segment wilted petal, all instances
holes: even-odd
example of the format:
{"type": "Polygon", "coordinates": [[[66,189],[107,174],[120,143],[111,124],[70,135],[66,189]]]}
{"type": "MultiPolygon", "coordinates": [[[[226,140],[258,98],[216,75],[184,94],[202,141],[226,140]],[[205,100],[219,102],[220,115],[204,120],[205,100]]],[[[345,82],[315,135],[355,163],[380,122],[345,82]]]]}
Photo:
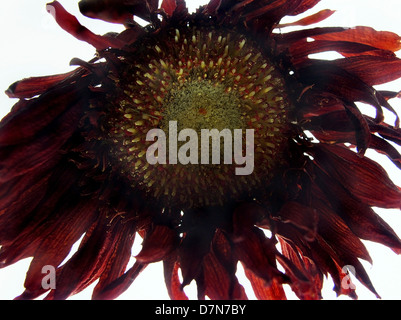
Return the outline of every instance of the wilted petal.
{"type": "Polygon", "coordinates": [[[114,38],[110,37],[97,35],[92,32],[85,27],[81,25],[77,19],[72,15],[66,11],[63,7],[58,1],[54,1],[54,2],[47,4],[47,9],[53,16],[56,20],[60,27],[78,39],[86,42],[92,45],[98,50],[103,50],[109,48],[109,47],[120,48],[124,46],[124,43],[114,38]]]}
{"type": "Polygon", "coordinates": [[[180,284],[178,273],[180,265],[176,260],[177,256],[173,254],[168,258],[163,261],[165,282],[168,292],[171,299],[176,300],[188,300],[188,298],[185,294],[182,289],[181,282],[180,284]]]}
{"type": "Polygon", "coordinates": [[[284,290],[282,286],[277,280],[273,279],[271,283],[268,286],[262,278],[258,277],[249,269],[245,269],[245,274],[251,284],[253,290],[257,299],[262,300],[286,300],[286,296],[284,290]]]}
{"type": "Polygon", "coordinates": [[[149,263],[156,262],[162,260],[174,250],[177,246],[179,242],[179,237],[176,231],[166,226],[160,225],[156,225],[145,237],[142,248],[140,252],[136,257],[137,261],[144,263],[149,263]]]}

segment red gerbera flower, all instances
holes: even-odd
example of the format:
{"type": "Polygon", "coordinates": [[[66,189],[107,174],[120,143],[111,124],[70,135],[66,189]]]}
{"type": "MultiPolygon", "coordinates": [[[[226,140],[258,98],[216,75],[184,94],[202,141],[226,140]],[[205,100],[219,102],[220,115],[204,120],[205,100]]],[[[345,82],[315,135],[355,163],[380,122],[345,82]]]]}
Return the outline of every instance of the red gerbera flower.
{"type": "MultiPolygon", "coordinates": [[[[113,299],[127,289],[142,270],[152,263],[163,261],[165,282],[171,299],[187,299],[183,288],[195,279],[200,299],[246,299],[246,292],[236,276],[238,261],[242,265],[258,299],[285,299],[283,284],[288,283],[299,299],[320,299],[324,276],[331,275],[336,293],[357,297],[352,286],[344,286],[345,266],[352,266],[357,279],[378,296],[359,259],[372,261],[361,239],[375,241],[401,253],[401,239],[372,208],[401,208],[401,191],[378,163],[364,155],[370,149],[387,156],[400,169],[401,156],[394,145],[401,144],[398,115],[389,102],[399,93],[376,90],[373,86],[401,78],[401,61],[395,54],[401,47],[399,35],[366,27],[310,27],[283,33],[282,17],[299,15],[314,7],[319,1],[303,0],[212,0],[190,15],[183,0],[143,1],[83,1],[79,2],[83,15],[126,25],[126,30],[118,34],[97,35],[83,26],[56,1],[47,6],[62,29],[96,47],[96,57],[90,61],[71,60],[78,68],[66,74],[25,79],[11,85],[6,94],[20,100],[0,123],[0,265],[5,267],[27,257],[33,257],[20,299],[33,299],[47,292],[46,299],[65,299],[98,281],[93,293],[93,299],[113,299]],[[189,147],[180,155],[187,163],[174,161],[171,144],[165,164],[159,147],[155,164],[148,160],[150,129],[163,129],[169,142],[177,139],[169,129],[173,121],[178,131],[187,128],[200,135],[203,129],[254,130],[251,174],[237,175],[237,163],[210,164],[188,158],[189,147]],[[133,266],[127,268],[135,236],[143,237],[142,248],[133,266]],[[43,285],[43,269],[46,265],[55,267],[55,287],[43,285]],[[336,50],[343,58],[330,61],[310,58],[311,54],[336,50]],[[362,102],[373,107],[377,113],[372,117],[361,113],[355,102],[362,102]],[[72,247],[83,235],[83,239],[75,254],[62,265],[72,247]],[[149,23],[143,28],[131,18],[136,15],[149,23]],[[394,115],[394,123],[384,122],[385,111],[394,115]]],[[[330,16],[333,11],[323,10],[289,25],[308,26],[330,16]]],[[[195,159],[210,159],[195,151],[195,159]]]]}

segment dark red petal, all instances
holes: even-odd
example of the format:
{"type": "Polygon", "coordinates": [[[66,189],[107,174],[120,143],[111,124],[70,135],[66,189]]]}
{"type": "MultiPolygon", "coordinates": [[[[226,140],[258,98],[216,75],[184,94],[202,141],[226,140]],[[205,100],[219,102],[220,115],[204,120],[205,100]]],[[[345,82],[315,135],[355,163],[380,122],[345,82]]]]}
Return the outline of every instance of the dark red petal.
{"type": "MultiPolygon", "coordinates": [[[[310,54],[318,53],[328,51],[336,51],[345,56],[363,55],[368,57],[372,56],[376,56],[386,58],[392,58],[395,56],[392,52],[379,49],[363,44],[357,43],[352,43],[344,41],[333,41],[317,40],[309,42],[306,38],[295,43],[290,46],[291,58],[294,65],[300,65],[306,62],[309,58],[310,54]]],[[[347,59],[339,59],[338,61],[344,61],[347,59]]]]}
{"type": "Polygon", "coordinates": [[[316,300],[321,299],[321,292],[323,281],[322,273],[315,264],[309,258],[305,257],[295,245],[290,243],[286,241],[281,237],[279,237],[280,245],[282,253],[286,257],[295,265],[298,270],[303,270],[303,274],[309,279],[309,284],[301,286],[297,284],[296,280],[294,284],[290,284],[292,289],[296,294],[300,298],[304,300],[316,300]]]}
{"type": "Polygon", "coordinates": [[[243,263],[245,267],[249,269],[257,276],[265,281],[269,286],[273,278],[276,279],[281,283],[287,281],[287,277],[277,270],[276,261],[276,257],[279,253],[275,247],[273,241],[267,238],[260,229],[254,227],[249,229],[238,242],[236,242],[234,247],[237,258],[243,263]]]}
{"type": "Polygon", "coordinates": [[[315,28],[302,30],[294,31],[282,34],[274,34],[272,35],[275,40],[279,45],[283,47],[282,50],[286,50],[293,45],[299,41],[305,40],[309,37],[313,37],[319,35],[323,35],[327,34],[336,33],[346,30],[345,28],[337,27],[326,27],[322,28],[320,27],[315,28]]]}
{"type": "Polygon", "coordinates": [[[176,231],[166,226],[161,225],[157,225],[147,233],[144,240],[142,249],[136,257],[137,261],[144,263],[149,263],[156,262],[162,260],[174,250],[177,246],[179,242],[179,237],[176,231]]]}
{"type": "Polygon", "coordinates": [[[178,272],[180,265],[176,260],[177,256],[172,254],[169,258],[163,261],[165,282],[169,295],[172,300],[188,300],[188,298],[183,291],[181,284],[179,280],[178,272]]]}
{"type": "Polygon", "coordinates": [[[297,15],[302,13],[312,8],[318,3],[321,1],[319,0],[303,0],[296,8],[295,10],[288,14],[293,15],[297,15]]]}
{"type": "Polygon", "coordinates": [[[11,98],[30,98],[37,95],[41,94],[46,91],[60,82],[73,75],[78,71],[76,70],[70,72],[62,74],[57,75],[37,77],[33,77],[21,80],[13,84],[7,89],[6,94],[11,98]]]}
{"type": "Polygon", "coordinates": [[[12,228],[13,229],[17,221],[26,217],[21,213],[25,210],[33,210],[46,192],[47,185],[50,175],[51,175],[48,170],[52,170],[56,161],[48,167],[46,165],[36,172],[21,177],[17,177],[7,182],[8,188],[6,186],[1,193],[0,198],[0,223],[3,227],[0,228],[0,241],[4,244],[4,240],[3,236],[9,236],[12,234],[11,238],[14,238],[18,233],[14,234],[12,228]],[[7,225],[8,231],[2,229],[7,225]],[[13,219],[14,223],[8,220],[6,219],[13,219]]]}
{"type": "Polygon", "coordinates": [[[137,39],[146,34],[146,32],[142,27],[135,25],[134,25],[118,34],[117,36],[117,40],[118,39],[129,45],[133,44],[137,39]]]}
{"type": "Polygon", "coordinates": [[[401,252],[401,241],[391,227],[373,211],[371,207],[358,200],[337,181],[316,167],[315,166],[314,171],[316,177],[315,181],[321,190],[323,191],[336,214],[342,218],[353,232],[357,236],[362,239],[369,240],[381,243],[391,248],[396,252],[401,252]]]}
{"type": "Polygon", "coordinates": [[[371,263],[373,262],[366,248],[360,239],[354,234],[343,220],[328,206],[326,206],[326,202],[316,197],[313,204],[315,208],[319,211],[319,218],[318,233],[319,241],[323,241],[327,243],[344,264],[349,257],[356,257],[361,258],[371,263]]]}
{"type": "Polygon", "coordinates": [[[397,79],[401,77],[401,59],[389,56],[380,56],[362,55],[364,56],[348,57],[350,58],[339,59],[335,61],[336,65],[350,73],[356,76],[369,85],[377,85],[389,82],[397,79]]]}
{"type": "MultiPolygon", "coordinates": [[[[6,181],[35,169],[56,157],[59,152],[62,145],[71,137],[77,126],[79,118],[82,112],[82,104],[77,104],[71,107],[67,111],[49,126],[41,131],[32,142],[20,145],[0,148],[0,181],[6,181]]],[[[6,124],[3,128],[7,133],[10,129],[6,124]]]]}
{"type": "Polygon", "coordinates": [[[354,28],[348,29],[337,33],[325,34],[323,35],[311,36],[315,39],[337,41],[345,41],[364,44],[374,47],[379,49],[388,50],[395,52],[401,49],[401,37],[394,33],[385,31],[377,31],[372,28],[368,27],[359,26],[354,28]]]}
{"type": "Polygon", "coordinates": [[[251,2],[251,4],[244,13],[240,13],[245,17],[247,23],[251,28],[255,32],[270,32],[273,27],[280,21],[282,17],[295,11],[304,0],[295,0],[291,1],[283,0],[275,0],[269,2],[262,5],[256,1],[251,2]]]}
{"type": "Polygon", "coordinates": [[[197,277],[200,272],[201,267],[204,256],[208,253],[210,249],[210,245],[213,237],[213,232],[210,230],[205,230],[200,228],[198,229],[194,229],[187,233],[184,238],[179,248],[179,252],[180,260],[179,260],[183,278],[182,287],[188,285],[191,281],[197,277]]]}
{"type": "Polygon", "coordinates": [[[339,280],[340,285],[336,288],[337,296],[342,295],[342,294],[350,296],[351,298],[356,300],[358,297],[356,293],[356,287],[352,280],[350,276],[349,271],[346,266],[343,266],[343,268],[338,267],[340,277],[339,280]]]}
{"type": "Polygon", "coordinates": [[[108,22],[126,24],[133,20],[133,14],[149,21],[151,13],[157,10],[158,0],[121,0],[107,1],[85,0],[80,0],[79,5],[81,13],[91,18],[100,19],[108,22]]]}
{"type": "Polygon", "coordinates": [[[239,283],[235,275],[238,261],[234,255],[234,253],[231,241],[226,233],[220,229],[217,229],[212,242],[211,252],[208,255],[208,260],[204,262],[203,267],[205,283],[205,293],[211,298],[208,290],[212,290],[217,296],[221,295],[219,299],[247,299],[246,295],[242,287],[239,283]],[[216,288],[216,284],[220,281],[224,282],[220,285],[225,288],[222,292],[221,288],[216,288]],[[211,278],[207,273],[212,273],[216,278],[211,278]],[[216,271],[210,270],[214,264],[215,265],[216,271]],[[221,274],[216,274],[217,271],[221,274]]]}
{"type": "Polygon", "coordinates": [[[3,232],[8,236],[17,232],[17,237],[9,239],[13,242],[1,248],[0,261],[5,265],[18,261],[20,259],[33,254],[38,246],[53,228],[55,221],[59,224],[63,216],[60,216],[60,208],[75,204],[81,200],[76,191],[76,185],[81,173],[76,170],[76,168],[71,168],[72,164],[67,163],[54,169],[52,177],[47,177],[44,181],[40,181],[34,188],[41,187],[44,189],[44,193],[38,193],[39,201],[27,203],[30,205],[35,204],[31,207],[16,206],[10,210],[10,217],[8,211],[5,215],[5,221],[1,215],[2,223],[9,221],[11,222],[7,225],[12,231],[5,229],[3,232]],[[66,194],[69,195],[67,200],[66,194]]]}
{"type": "Polygon", "coordinates": [[[313,240],[315,236],[319,217],[315,209],[308,207],[296,202],[287,202],[280,210],[279,214],[279,218],[280,222],[292,224],[304,232],[305,232],[304,237],[308,240],[313,240]]]}
{"type": "MultiPolygon", "coordinates": [[[[136,263],[127,271],[123,274],[106,285],[101,287],[96,286],[92,298],[95,300],[112,300],[116,298],[126,291],[130,286],[136,278],[147,266],[147,264],[143,264],[138,262],[134,262],[136,263]]],[[[118,267],[118,265],[115,266],[118,267]]]]}
{"type": "Polygon", "coordinates": [[[123,223],[118,217],[109,225],[106,219],[99,217],[97,222],[92,229],[87,232],[78,250],[58,271],[56,281],[57,285],[55,289],[50,292],[46,299],[65,299],[71,295],[80,292],[94,281],[99,278],[106,268],[112,256],[115,252],[112,249],[125,239],[126,235],[131,233],[132,226],[128,223],[123,223]]]}
{"type": "Polygon", "coordinates": [[[21,100],[12,108],[11,112],[4,117],[0,123],[0,146],[8,146],[31,141],[35,135],[51,123],[61,114],[69,108],[77,104],[77,102],[88,95],[88,85],[92,78],[87,75],[87,71],[80,68],[76,73],[62,81],[51,90],[43,94],[39,97],[28,101],[21,100]]]}
{"type": "Polygon", "coordinates": [[[226,269],[219,261],[213,253],[209,253],[204,257],[203,262],[203,267],[204,287],[205,293],[210,299],[215,300],[242,300],[246,299],[246,295],[243,287],[239,284],[235,274],[226,269]]]}
{"type": "Polygon", "coordinates": [[[257,299],[262,300],[286,300],[286,296],[283,288],[281,284],[277,280],[273,279],[270,285],[267,285],[265,281],[261,278],[256,276],[251,270],[245,268],[245,274],[250,282],[255,295],[257,299]]]}
{"type": "MultiPolygon", "coordinates": [[[[368,124],[366,120],[357,107],[354,103],[345,103],[344,105],[347,113],[349,117],[355,128],[355,136],[357,149],[359,155],[364,155],[369,145],[371,136],[368,124]]],[[[382,111],[379,106],[377,109],[377,121],[380,121],[382,118],[382,111]]]]}
{"type": "MultiPolygon", "coordinates": [[[[302,67],[299,71],[302,78],[301,81],[307,86],[313,85],[321,90],[335,95],[341,98],[345,103],[344,105],[353,117],[356,122],[363,126],[359,129],[366,129],[366,124],[363,124],[364,121],[359,114],[356,107],[350,102],[357,101],[366,102],[376,108],[377,112],[376,120],[379,124],[383,119],[383,113],[382,106],[384,101],[380,100],[377,95],[377,91],[357,77],[349,73],[345,70],[337,66],[335,62],[325,61],[317,61],[310,62],[308,66],[302,67]]],[[[388,108],[387,104],[383,106],[388,108]]]]}
{"type": "Polygon", "coordinates": [[[206,8],[206,12],[213,15],[217,15],[217,12],[222,2],[222,0],[210,0],[206,8]]]}
{"type": "MultiPolygon", "coordinates": [[[[131,251],[135,237],[134,226],[130,232],[125,234],[121,233],[121,237],[111,249],[112,252],[106,266],[99,279],[98,285],[94,288],[92,298],[95,299],[112,299],[116,298],[126,290],[130,286],[128,284],[120,286],[118,290],[116,288],[116,281],[120,281],[120,276],[121,278],[131,257],[131,251]],[[114,290],[110,290],[112,286],[114,290]]],[[[126,273],[130,273],[130,280],[131,282],[136,278],[132,276],[133,271],[130,270],[126,273]]],[[[146,266],[143,262],[141,270],[146,266]]],[[[137,269],[136,273],[140,274],[137,269]]]]}
{"type": "Polygon", "coordinates": [[[42,228],[43,232],[42,240],[35,251],[34,256],[29,268],[24,285],[26,290],[18,299],[33,299],[42,294],[48,290],[43,289],[41,282],[43,278],[42,268],[47,265],[52,266],[56,268],[64,259],[70,251],[72,246],[94,221],[96,209],[99,204],[96,199],[91,201],[80,201],[74,206],[65,205],[61,210],[58,216],[52,219],[46,223],[47,228],[42,228]],[[71,223],[71,221],[79,221],[78,224],[71,223]]]}
{"type": "MultiPolygon", "coordinates": [[[[288,251],[283,243],[288,243],[295,248],[290,250],[295,252],[299,250],[301,254],[311,260],[315,265],[317,270],[314,270],[314,276],[316,273],[325,274],[330,273],[336,288],[341,288],[341,283],[338,268],[333,260],[334,251],[325,243],[320,243],[316,241],[305,243],[304,238],[298,234],[298,230],[288,225],[278,224],[277,227],[278,237],[283,247],[283,254],[289,258],[300,269],[307,269],[308,267],[303,260],[302,262],[297,254],[296,259],[287,253],[288,251]]],[[[310,281],[310,288],[306,287],[305,293],[311,297],[310,293],[313,292],[313,287],[318,290],[322,284],[315,278],[310,281]]],[[[298,287],[295,282],[294,290],[298,295],[302,296],[302,291],[299,291],[303,287],[298,287]]],[[[320,291],[317,291],[317,296],[320,296],[320,291]]],[[[305,276],[308,276],[308,272],[305,272],[305,276]]]]}
{"type": "Polygon", "coordinates": [[[397,186],[393,183],[384,169],[375,162],[366,157],[361,158],[356,154],[346,148],[338,146],[328,146],[321,144],[315,148],[314,157],[316,163],[321,167],[332,177],[338,181],[355,196],[365,203],[371,206],[376,206],[386,208],[401,208],[401,192],[397,186]]]}
{"type": "Polygon", "coordinates": [[[63,7],[58,1],[54,1],[54,2],[47,4],[47,9],[53,16],[56,20],[60,27],[78,39],[86,42],[92,45],[98,50],[102,50],[106,49],[110,47],[115,48],[122,48],[125,44],[117,39],[110,37],[97,35],[92,32],[85,27],[81,25],[77,19],[72,15],[66,11],[63,7]]]}
{"type": "Polygon", "coordinates": [[[161,9],[163,9],[166,13],[167,15],[171,17],[173,14],[177,6],[176,0],[163,0],[161,4],[161,9]]]}
{"type": "Polygon", "coordinates": [[[385,154],[397,167],[401,169],[401,155],[395,147],[390,144],[390,143],[383,139],[374,135],[372,135],[370,143],[370,147],[374,149],[378,152],[382,154],[385,154]]]}

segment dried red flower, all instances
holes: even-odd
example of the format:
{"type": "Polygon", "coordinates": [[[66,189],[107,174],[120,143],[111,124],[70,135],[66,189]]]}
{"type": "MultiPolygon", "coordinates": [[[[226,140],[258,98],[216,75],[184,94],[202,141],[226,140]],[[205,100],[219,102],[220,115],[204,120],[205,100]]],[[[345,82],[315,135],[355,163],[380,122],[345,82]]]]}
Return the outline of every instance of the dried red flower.
{"type": "Polygon", "coordinates": [[[246,299],[246,293],[235,276],[240,261],[258,299],[286,299],[282,283],[288,283],[300,299],[320,299],[324,275],[331,275],[336,293],[356,297],[355,290],[340,285],[345,275],[342,266],[353,265],[359,281],[378,296],[359,259],[372,260],[361,239],[382,243],[400,254],[401,241],[391,227],[374,212],[372,207],[401,208],[401,192],[379,164],[363,155],[369,148],[384,154],[401,169],[401,156],[392,143],[401,144],[398,116],[388,101],[397,96],[398,92],[378,91],[372,87],[401,77],[401,60],[393,53],[401,48],[401,38],[394,33],[376,31],[369,27],[345,28],[313,28],[284,33],[274,31],[285,26],[307,26],[327,18],[333,11],[325,10],[290,24],[279,24],[284,15],[296,16],[315,6],[317,0],[213,0],[190,15],[183,0],[163,0],[159,9],[154,0],[110,1],[80,1],[81,12],[89,16],[126,25],[124,33],[99,36],[84,27],[56,1],[48,4],[59,25],[77,38],[93,44],[98,57],[88,62],[73,59],[78,68],[66,74],[25,79],[11,85],[6,94],[21,99],[0,123],[0,266],[4,267],[26,257],[33,257],[25,282],[25,290],[18,299],[33,299],[48,291],[42,285],[42,266],[58,266],[65,259],[74,243],[84,234],[79,249],[66,263],[57,268],[56,287],[48,292],[47,299],[66,299],[99,279],[93,293],[94,299],[111,299],[121,295],[148,264],[163,260],[166,286],[171,299],[187,299],[183,287],[196,280],[199,299],[246,299]],[[255,130],[255,172],[248,176],[234,176],[233,166],[151,165],[143,159],[147,149],[146,134],[151,128],[166,128],[166,123],[174,120],[182,127],[203,128],[250,128],[255,130]],[[132,267],[126,271],[136,233],[144,239],[142,249],[132,267]],[[310,59],[309,54],[335,50],[344,57],[333,61],[310,59]],[[374,118],[362,114],[356,106],[357,101],[366,102],[377,110],[374,118]],[[385,124],[383,108],[396,115],[395,125],[385,124]],[[135,14],[150,24],[143,28],[130,19],[135,14]],[[277,270],[278,262],[285,272],[277,270]]]}

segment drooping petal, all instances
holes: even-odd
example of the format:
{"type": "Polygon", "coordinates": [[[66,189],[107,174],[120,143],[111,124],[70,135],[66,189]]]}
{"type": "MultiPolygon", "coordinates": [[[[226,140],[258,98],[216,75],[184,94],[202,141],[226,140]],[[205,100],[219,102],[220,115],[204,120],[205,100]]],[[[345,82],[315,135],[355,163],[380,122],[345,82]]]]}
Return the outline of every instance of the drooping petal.
{"type": "Polygon", "coordinates": [[[20,176],[39,167],[49,160],[56,158],[61,148],[73,134],[77,127],[79,118],[82,113],[82,105],[78,103],[68,110],[49,126],[41,131],[32,142],[3,148],[0,149],[0,181],[7,181],[17,176],[20,176]]]}
{"type": "Polygon", "coordinates": [[[314,171],[316,177],[315,181],[318,186],[325,194],[333,209],[346,223],[353,232],[356,235],[362,239],[370,240],[381,243],[391,248],[396,252],[401,252],[401,241],[391,227],[373,211],[371,207],[358,200],[353,196],[337,181],[329,176],[320,169],[315,166],[314,171]]]}
{"type": "Polygon", "coordinates": [[[322,274],[314,262],[307,258],[292,244],[286,241],[281,237],[279,237],[279,241],[280,245],[283,255],[292,261],[296,267],[300,270],[304,270],[304,274],[308,277],[309,281],[309,286],[300,286],[295,283],[292,286],[290,283],[292,289],[300,299],[309,300],[317,300],[322,298],[320,293],[323,285],[323,279],[322,274]]]}
{"type": "Polygon", "coordinates": [[[401,75],[401,59],[389,56],[382,56],[363,55],[359,56],[335,60],[336,65],[359,78],[367,84],[371,86],[386,83],[398,79],[401,75]]]}
{"type": "Polygon", "coordinates": [[[316,146],[314,154],[316,163],[323,168],[332,177],[341,183],[345,188],[351,192],[362,201],[372,206],[376,206],[386,208],[401,208],[401,192],[397,186],[391,181],[385,170],[372,160],[366,157],[360,157],[352,151],[340,146],[327,146],[323,145],[316,146]]]}
{"type": "MultiPolygon", "coordinates": [[[[92,299],[99,300],[111,300],[116,298],[126,291],[131,285],[136,278],[148,265],[139,262],[135,262],[133,266],[127,271],[123,274],[117,278],[110,282],[108,281],[107,285],[101,286],[97,285],[93,293],[92,299]]],[[[121,265],[117,264],[116,265],[117,268],[125,267],[126,264],[121,265]]],[[[121,273],[121,271],[118,272],[121,273]]]]}
{"type": "Polygon", "coordinates": [[[243,263],[245,267],[249,269],[257,276],[265,281],[269,285],[274,278],[281,283],[286,281],[289,279],[276,268],[276,256],[279,254],[272,241],[266,237],[260,229],[254,227],[247,231],[247,232],[241,240],[235,243],[235,253],[238,259],[243,263]]]}
{"type": "Polygon", "coordinates": [[[162,260],[174,250],[177,246],[179,242],[179,237],[176,231],[175,231],[169,227],[161,225],[156,225],[145,237],[142,248],[140,252],[136,257],[137,261],[144,263],[149,263],[156,262],[162,260]]]}
{"type": "Polygon", "coordinates": [[[180,266],[177,260],[176,254],[172,254],[171,256],[163,261],[164,272],[164,276],[166,285],[170,298],[174,300],[188,300],[188,298],[182,289],[178,274],[180,266]]]}
{"type": "Polygon", "coordinates": [[[10,113],[3,118],[0,123],[0,146],[9,146],[31,141],[33,137],[50,124],[61,114],[71,107],[75,105],[81,100],[88,97],[88,91],[87,87],[90,82],[90,77],[83,77],[88,73],[82,69],[72,77],[64,82],[60,82],[53,90],[43,94],[38,98],[27,101],[22,100],[12,109],[10,113]]]}
{"type": "MultiPolygon", "coordinates": [[[[63,164],[55,168],[52,175],[41,181],[30,191],[34,191],[38,187],[42,188],[44,192],[37,195],[39,201],[31,200],[27,203],[22,202],[22,204],[29,204],[31,207],[18,206],[1,216],[3,222],[9,222],[8,227],[14,237],[3,243],[6,245],[1,248],[0,259],[4,267],[28,256],[32,256],[45,237],[53,230],[54,226],[63,222],[63,216],[59,214],[61,210],[56,209],[66,207],[81,200],[76,191],[76,183],[80,180],[81,172],[77,171],[71,163],[63,164]]],[[[7,235],[7,230],[1,230],[7,235]]]]}
{"type": "Polygon", "coordinates": [[[26,289],[17,299],[33,299],[42,294],[47,290],[43,288],[42,283],[43,276],[42,269],[45,266],[52,266],[55,268],[63,261],[70,251],[72,246],[93,222],[96,216],[96,210],[99,203],[95,199],[84,203],[81,201],[73,206],[65,205],[62,209],[59,216],[52,219],[46,224],[46,228],[41,228],[43,231],[42,239],[34,253],[34,257],[29,268],[24,285],[26,289]],[[79,227],[69,222],[76,220],[80,221],[79,227]]]}
{"type": "Polygon", "coordinates": [[[243,287],[239,283],[237,278],[234,273],[230,272],[222,265],[213,253],[208,253],[205,257],[203,261],[203,273],[204,281],[205,293],[210,299],[215,300],[242,300],[246,299],[246,295],[243,287]]]}
{"type": "Polygon", "coordinates": [[[267,285],[265,281],[261,278],[256,276],[251,270],[245,268],[245,274],[251,284],[253,290],[257,299],[262,300],[286,300],[286,295],[284,290],[281,284],[275,279],[273,279],[270,285],[267,285]]]}
{"type": "Polygon", "coordinates": [[[103,219],[99,217],[98,221],[86,234],[78,250],[58,271],[56,280],[57,284],[56,288],[50,292],[46,299],[65,299],[70,295],[81,291],[102,275],[109,263],[115,253],[112,249],[119,245],[120,242],[124,240],[127,234],[131,233],[132,226],[128,223],[124,223],[118,218],[110,225],[103,219]]]}

